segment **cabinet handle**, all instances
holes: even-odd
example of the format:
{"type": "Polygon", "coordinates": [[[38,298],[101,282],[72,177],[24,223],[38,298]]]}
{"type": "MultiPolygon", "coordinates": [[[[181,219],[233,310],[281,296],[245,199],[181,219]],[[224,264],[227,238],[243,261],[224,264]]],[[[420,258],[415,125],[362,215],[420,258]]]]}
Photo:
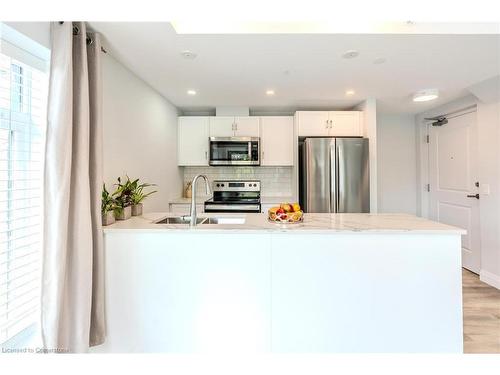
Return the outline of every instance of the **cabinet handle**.
{"type": "Polygon", "coordinates": [[[333,126],[333,120],[330,120],[330,128],[334,127],[333,126]]]}
{"type": "Polygon", "coordinates": [[[208,153],[209,152],[205,151],[205,159],[208,160],[208,153]]]}
{"type": "Polygon", "coordinates": [[[329,128],[329,120],[326,120],[326,128],[329,128]]]}

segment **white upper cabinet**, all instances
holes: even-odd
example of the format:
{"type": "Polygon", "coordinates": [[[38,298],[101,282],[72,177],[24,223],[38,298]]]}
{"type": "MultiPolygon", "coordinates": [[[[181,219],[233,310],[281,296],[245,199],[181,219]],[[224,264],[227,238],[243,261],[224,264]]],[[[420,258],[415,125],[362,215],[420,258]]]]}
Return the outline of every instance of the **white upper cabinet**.
{"type": "Polygon", "coordinates": [[[259,117],[253,116],[248,116],[244,117],[235,117],[235,136],[240,137],[259,137],[259,117]]]}
{"type": "Polygon", "coordinates": [[[297,111],[296,115],[298,124],[298,136],[363,136],[362,117],[362,111],[297,111]]]}
{"type": "Polygon", "coordinates": [[[210,137],[259,137],[259,117],[253,116],[236,117],[220,116],[210,117],[210,137]]]}
{"type": "Polygon", "coordinates": [[[264,116],[260,118],[260,130],[261,140],[260,144],[261,148],[261,166],[292,166],[293,162],[294,128],[293,117],[289,116],[264,116]]]}
{"type": "Polygon", "coordinates": [[[296,112],[298,123],[298,136],[328,136],[329,111],[298,111],[296,112]]]}
{"type": "Polygon", "coordinates": [[[202,116],[183,116],[178,118],[178,148],[177,152],[178,156],[178,166],[208,166],[209,140],[209,118],[202,116]]]}
{"type": "Polygon", "coordinates": [[[217,117],[210,117],[210,137],[230,137],[234,136],[234,130],[235,126],[234,125],[235,121],[234,117],[219,116],[217,117]]]}
{"type": "Polygon", "coordinates": [[[329,111],[329,136],[363,136],[362,115],[362,111],[329,111]]]}

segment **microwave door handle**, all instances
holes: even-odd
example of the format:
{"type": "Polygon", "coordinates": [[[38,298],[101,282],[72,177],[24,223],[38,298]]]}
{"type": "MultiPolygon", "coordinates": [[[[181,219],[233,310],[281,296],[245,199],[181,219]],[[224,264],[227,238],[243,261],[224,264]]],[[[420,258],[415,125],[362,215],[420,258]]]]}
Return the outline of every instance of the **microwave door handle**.
{"type": "Polygon", "coordinates": [[[248,143],[248,160],[252,161],[252,143],[250,140],[248,143]]]}

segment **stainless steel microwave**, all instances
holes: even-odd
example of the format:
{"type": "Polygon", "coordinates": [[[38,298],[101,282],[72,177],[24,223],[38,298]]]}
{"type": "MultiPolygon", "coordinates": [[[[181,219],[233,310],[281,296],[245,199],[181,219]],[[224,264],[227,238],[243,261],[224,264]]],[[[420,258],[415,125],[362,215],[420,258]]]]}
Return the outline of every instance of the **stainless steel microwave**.
{"type": "Polygon", "coordinates": [[[256,166],[260,165],[260,139],[257,137],[210,137],[209,140],[210,144],[209,149],[210,158],[209,159],[209,165],[216,166],[242,166],[247,165],[256,166]]]}

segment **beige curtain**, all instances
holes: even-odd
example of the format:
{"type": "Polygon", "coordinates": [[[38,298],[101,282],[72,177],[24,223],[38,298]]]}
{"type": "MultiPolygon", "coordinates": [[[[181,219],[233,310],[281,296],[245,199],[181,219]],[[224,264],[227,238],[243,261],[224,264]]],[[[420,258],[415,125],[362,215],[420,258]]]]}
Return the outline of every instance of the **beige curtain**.
{"type": "Polygon", "coordinates": [[[102,185],[102,120],[100,55],[101,51],[99,34],[87,34],[85,24],[81,22],[52,23],[52,46],[44,184],[44,250],[43,259],[41,325],[44,348],[73,352],[86,352],[90,346],[102,343],[105,336],[103,282],[103,245],[101,225],[100,200],[102,185]]]}

